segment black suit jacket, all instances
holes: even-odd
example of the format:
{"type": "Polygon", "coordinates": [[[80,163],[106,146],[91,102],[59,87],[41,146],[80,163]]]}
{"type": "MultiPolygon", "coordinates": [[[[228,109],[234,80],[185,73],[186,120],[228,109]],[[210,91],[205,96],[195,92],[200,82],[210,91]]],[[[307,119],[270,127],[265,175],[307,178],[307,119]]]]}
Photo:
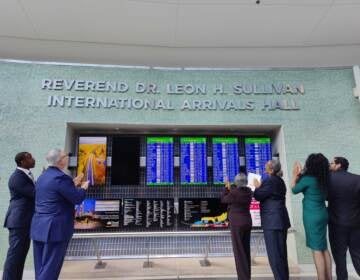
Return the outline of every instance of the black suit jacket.
{"type": "Polygon", "coordinates": [[[9,179],[8,185],[10,192],[10,201],[8,210],[5,218],[4,227],[9,228],[29,228],[31,224],[31,220],[34,213],[35,199],[35,188],[34,183],[22,170],[16,169],[9,179]]]}
{"type": "Polygon", "coordinates": [[[262,182],[260,187],[255,190],[254,195],[255,199],[260,202],[260,211],[262,227],[265,230],[282,230],[290,228],[290,222],[285,202],[286,190],[286,186],[282,178],[275,176],[270,176],[262,182]]]}
{"type": "Polygon", "coordinates": [[[221,202],[228,205],[228,216],[230,223],[230,225],[237,226],[244,229],[251,229],[252,225],[252,221],[250,213],[250,205],[252,198],[252,192],[250,188],[244,187],[239,188],[235,187],[229,191],[226,187],[221,197],[221,202]]]}
{"type": "Polygon", "coordinates": [[[348,172],[346,171],[340,170],[331,173],[330,178],[330,182],[328,192],[328,205],[329,217],[330,223],[344,226],[353,227],[360,227],[360,176],[348,172]]]}

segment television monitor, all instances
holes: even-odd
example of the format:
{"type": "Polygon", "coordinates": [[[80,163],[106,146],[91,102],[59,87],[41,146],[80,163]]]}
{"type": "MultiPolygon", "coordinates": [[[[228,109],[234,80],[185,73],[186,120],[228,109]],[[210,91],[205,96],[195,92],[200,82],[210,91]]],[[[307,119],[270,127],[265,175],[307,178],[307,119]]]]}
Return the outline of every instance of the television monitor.
{"type": "Polygon", "coordinates": [[[90,230],[102,228],[118,228],[120,224],[120,210],[121,200],[101,200],[89,198],[84,200],[81,204],[75,206],[75,217],[74,228],[78,230],[90,230]]]}
{"type": "MultiPolygon", "coordinates": [[[[247,173],[255,173],[262,176],[262,177],[266,176],[265,171],[265,166],[266,162],[272,159],[271,144],[271,139],[268,137],[246,137],[245,140],[246,169],[247,173]]],[[[255,227],[261,227],[260,211],[260,207],[259,202],[253,199],[250,206],[250,211],[252,219],[253,225],[255,227]]]]}
{"type": "Polygon", "coordinates": [[[105,185],[106,175],[106,163],[107,137],[102,137],[82,136],[79,137],[78,158],[77,174],[84,174],[84,181],[89,181],[89,186],[101,186],[105,185]]]}
{"type": "Polygon", "coordinates": [[[180,137],[180,179],[182,185],[207,185],[207,167],[206,144],[206,137],[180,137]]]}
{"type": "Polygon", "coordinates": [[[174,199],[153,199],[137,198],[139,199],[131,198],[125,198],[123,205],[123,219],[122,226],[126,228],[134,228],[161,229],[172,228],[174,225],[174,199]]]}
{"type": "Polygon", "coordinates": [[[223,229],[228,227],[227,205],[221,203],[220,198],[179,198],[179,227],[187,229],[223,229]]]}
{"type": "Polygon", "coordinates": [[[226,181],[233,182],[234,178],[239,172],[239,161],[238,142],[238,138],[234,137],[216,137],[212,138],[213,154],[213,182],[216,186],[218,184],[223,185],[226,181]]]}
{"type": "Polygon", "coordinates": [[[173,137],[147,137],[147,142],[146,171],[146,184],[149,186],[174,185],[174,157],[173,153],[174,145],[174,141],[173,137]]]}
{"type": "Polygon", "coordinates": [[[265,172],[265,166],[266,162],[272,159],[271,143],[271,139],[268,137],[249,137],[245,139],[245,148],[246,166],[247,172],[255,173],[262,176],[265,172]]]}
{"type": "Polygon", "coordinates": [[[112,146],[112,153],[111,176],[111,185],[140,185],[140,137],[113,137],[112,146]]]}

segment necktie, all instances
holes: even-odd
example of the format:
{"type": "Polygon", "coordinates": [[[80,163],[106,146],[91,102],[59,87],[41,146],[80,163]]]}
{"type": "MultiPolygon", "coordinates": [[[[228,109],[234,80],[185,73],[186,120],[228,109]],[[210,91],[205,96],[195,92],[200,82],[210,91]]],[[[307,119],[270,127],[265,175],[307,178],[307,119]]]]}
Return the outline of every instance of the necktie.
{"type": "Polygon", "coordinates": [[[28,174],[29,176],[32,180],[33,181],[34,181],[34,177],[32,173],[31,172],[30,170],[28,174]]]}

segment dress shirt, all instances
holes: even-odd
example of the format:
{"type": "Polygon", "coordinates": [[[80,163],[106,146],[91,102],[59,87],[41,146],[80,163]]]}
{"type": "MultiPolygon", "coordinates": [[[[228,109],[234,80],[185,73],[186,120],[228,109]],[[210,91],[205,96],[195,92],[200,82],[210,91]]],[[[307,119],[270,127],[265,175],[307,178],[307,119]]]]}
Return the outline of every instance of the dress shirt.
{"type": "Polygon", "coordinates": [[[33,175],[29,169],[26,169],[19,167],[16,168],[22,171],[34,182],[34,178],[33,175]]]}

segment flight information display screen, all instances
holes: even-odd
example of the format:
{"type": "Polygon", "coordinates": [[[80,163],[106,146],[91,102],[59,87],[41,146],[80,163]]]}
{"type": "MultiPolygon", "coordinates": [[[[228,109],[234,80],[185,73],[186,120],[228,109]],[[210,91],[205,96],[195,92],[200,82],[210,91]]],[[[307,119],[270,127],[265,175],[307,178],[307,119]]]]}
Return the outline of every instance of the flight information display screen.
{"type": "MultiPolygon", "coordinates": [[[[246,169],[248,173],[255,173],[263,176],[265,173],[265,166],[266,162],[272,159],[271,142],[270,138],[266,137],[259,137],[257,138],[245,138],[245,143],[246,165],[246,169]]],[[[260,208],[260,203],[253,198],[250,207],[250,213],[252,218],[252,222],[254,227],[261,227],[260,208]]]]}
{"type": "Polygon", "coordinates": [[[272,159],[271,145],[271,141],[269,137],[261,137],[259,138],[245,138],[245,146],[246,162],[246,166],[247,172],[255,173],[261,175],[265,174],[265,166],[266,162],[272,159]]]}
{"type": "Polygon", "coordinates": [[[173,137],[147,137],[147,150],[146,165],[147,185],[151,186],[168,185],[172,185],[174,182],[173,178],[174,176],[174,158],[173,154],[174,142],[173,137]]]}
{"type": "Polygon", "coordinates": [[[207,184],[207,168],[206,145],[206,137],[180,137],[180,167],[181,185],[203,185],[207,184]]]}
{"type": "Polygon", "coordinates": [[[238,143],[238,139],[235,137],[218,137],[212,138],[213,148],[213,180],[214,184],[223,184],[227,180],[233,183],[234,178],[239,172],[239,164],[238,143]]]}

